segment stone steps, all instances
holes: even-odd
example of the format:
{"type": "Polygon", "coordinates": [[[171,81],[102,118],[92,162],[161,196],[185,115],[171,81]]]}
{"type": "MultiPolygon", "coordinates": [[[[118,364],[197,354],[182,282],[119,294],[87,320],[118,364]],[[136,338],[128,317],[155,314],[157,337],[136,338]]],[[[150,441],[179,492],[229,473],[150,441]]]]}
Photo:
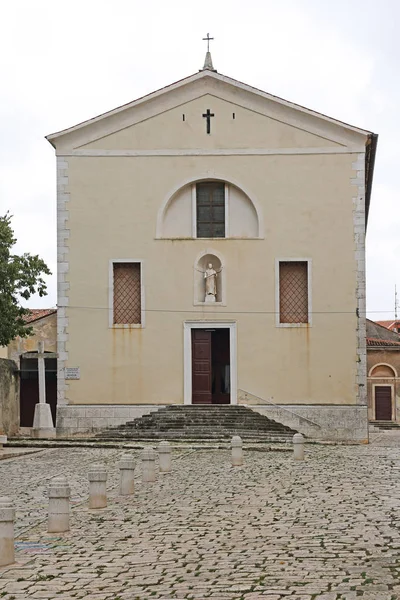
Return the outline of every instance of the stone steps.
{"type": "MultiPolygon", "coordinates": [[[[254,429],[259,425],[262,430],[265,423],[258,421],[249,421],[227,420],[223,422],[223,425],[218,425],[214,422],[210,420],[194,421],[196,420],[176,421],[166,421],[159,419],[160,420],[149,421],[137,424],[131,423],[124,426],[125,429],[142,429],[163,427],[164,429],[180,427],[184,428],[189,427],[219,427],[221,426],[227,428],[239,424],[244,429],[254,429]]],[[[267,430],[279,430],[283,429],[279,425],[274,423],[267,430]]]]}
{"type": "Polygon", "coordinates": [[[396,422],[392,421],[371,421],[369,422],[370,426],[371,426],[380,430],[395,430],[400,429],[400,424],[396,422]]]}
{"type": "Polygon", "coordinates": [[[290,442],[296,431],[247,408],[243,406],[219,405],[169,405],[165,407],[115,428],[108,429],[98,434],[97,438],[112,440],[142,440],[146,439],[151,440],[167,439],[171,440],[190,439],[198,441],[203,439],[214,440],[228,440],[234,435],[239,435],[245,440],[265,442],[290,442]]]}

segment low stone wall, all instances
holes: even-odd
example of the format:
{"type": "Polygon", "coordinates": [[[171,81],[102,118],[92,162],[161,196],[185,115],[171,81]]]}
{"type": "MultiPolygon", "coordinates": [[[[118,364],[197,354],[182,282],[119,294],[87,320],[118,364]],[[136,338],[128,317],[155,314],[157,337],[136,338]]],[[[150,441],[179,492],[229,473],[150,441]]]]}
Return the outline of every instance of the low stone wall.
{"type": "Polygon", "coordinates": [[[2,432],[8,436],[18,435],[20,418],[19,413],[19,376],[17,368],[13,360],[0,359],[0,433],[2,432]]]}
{"type": "Polygon", "coordinates": [[[108,427],[116,427],[118,426],[164,407],[166,405],[137,405],[133,406],[121,405],[117,406],[109,405],[57,405],[57,436],[80,435],[86,433],[91,433],[102,430],[108,427]]]}
{"type": "Polygon", "coordinates": [[[309,438],[317,440],[352,442],[363,443],[368,443],[368,415],[367,406],[348,405],[280,405],[269,403],[259,397],[244,390],[238,390],[238,403],[264,415],[271,419],[296,430],[309,438]]]}
{"type": "Polygon", "coordinates": [[[266,405],[249,405],[249,408],[298,431],[311,439],[329,441],[341,441],[345,442],[368,443],[368,412],[366,406],[332,405],[319,406],[315,405],[286,405],[282,406],[266,405]]]}

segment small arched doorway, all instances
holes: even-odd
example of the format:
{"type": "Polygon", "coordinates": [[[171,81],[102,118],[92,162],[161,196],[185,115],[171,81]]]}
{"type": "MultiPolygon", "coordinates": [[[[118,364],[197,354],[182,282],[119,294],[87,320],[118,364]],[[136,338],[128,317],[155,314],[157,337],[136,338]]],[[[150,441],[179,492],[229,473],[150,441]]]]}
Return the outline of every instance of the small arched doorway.
{"type": "MultiPolygon", "coordinates": [[[[31,356],[36,353],[29,352],[29,359],[23,353],[20,358],[20,427],[32,427],[34,418],[35,406],[39,401],[39,388],[38,359],[31,356]]],[[[52,358],[45,358],[46,403],[50,405],[53,421],[56,424],[57,392],[57,360],[51,352],[52,358]]]]}
{"type": "Polygon", "coordinates": [[[378,364],[370,371],[370,376],[378,380],[376,384],[373,384],[374,417],[376,421],[390,421],[395,420],[393,400],[393,383],[386,380],[390,380],[394,381],[396,374],[394,370],[390,365],[384,364],[378,364]]]}

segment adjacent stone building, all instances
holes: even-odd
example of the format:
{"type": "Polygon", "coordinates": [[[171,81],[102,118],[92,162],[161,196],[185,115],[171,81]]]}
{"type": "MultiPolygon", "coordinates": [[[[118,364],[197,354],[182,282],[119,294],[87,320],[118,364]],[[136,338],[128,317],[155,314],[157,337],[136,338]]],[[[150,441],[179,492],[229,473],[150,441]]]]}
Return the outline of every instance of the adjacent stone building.
{"type": "Polygon", "coordinates": [[[400,424],[400,335],[380,323],[367,320],[367,354],[368,384],[368,401],[369,419],[371,423],[378,422],[395,422],[400,424]]]}
{"type": "Polygon", "coordinates": [[[366,349],[365,338],[365,231],[370,200],[377,136],[217,73],[208,54],[202,71],[95,118],[47,137],[57,154],[58,256],[58,349],[59,355],[57,428],[60,433],[81,432],[118,424],[168,404],[248,403],[266,414],[294,414],[304,416],[303,433],[312,432],[312,423],[319,424],[319,437],[365,441],[367,437],[366,349]]]}
{"type": "MultiPolygon", "coordinates": [[[[18,337],[11,341],[3,354],[8,360],[3,362],[3,369],[4,385],[10,390],[10,395],[4,395],[4,402],[8,405],[7,414],[12,414],[13,434],[17,433],[19,427],[32,428],[35,406],[39,399],[38,362],[34,356],[38,349],[38,343],[43,341],[45,353],[57,353],[57,309],[51,308],[49,309],[32,309],[24,318],[25,323],[32,328],[32,335],[24,338],[18,337]],[[10,387],[10,376],[13,382],[10,387]]],[[[57,397],[57,358],[45,358],[45,381],[47,402],[50,404],[54,421],[56,417],[57,397]]]]}

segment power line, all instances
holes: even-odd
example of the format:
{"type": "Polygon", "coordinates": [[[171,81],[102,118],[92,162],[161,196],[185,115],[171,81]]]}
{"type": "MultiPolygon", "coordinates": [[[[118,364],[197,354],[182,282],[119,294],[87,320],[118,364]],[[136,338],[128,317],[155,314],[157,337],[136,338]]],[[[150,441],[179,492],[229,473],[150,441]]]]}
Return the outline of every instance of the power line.
{"type": "MultiPolygon", "coordinates": [[[[197,309],[189,310],[161,309],[144,309],[144,312],[169,313],[181,314],[182,313],[197,313],[201,312],[205,314],[209,314],[217,311],[209,311],[211,310],[204,311],[202,306],[197,309]]],[[[239,310],[233,311],[228,311],[224,310],[224,307],[218,307],[218,312],[221,314],[233,314],[276,315],[280,313],[277,311],[243,311],[239,310]]],[[[113,309],[109,307],[89,306],[79,306],[69,305],[63,306],[57,305],[58,308],[62,308],[84,310],[102,310],[110,312],[113,309]]],[[[351,311],[310,311],[310,314],[314,315],[339,314],[356,314],[355,310],[351,311]]],[[[360,314],[363,316],[367,314],[384,313],[391,313],[394,311],[386,310],[374,310],[372,311],[368,310],[360,314]]]]}

